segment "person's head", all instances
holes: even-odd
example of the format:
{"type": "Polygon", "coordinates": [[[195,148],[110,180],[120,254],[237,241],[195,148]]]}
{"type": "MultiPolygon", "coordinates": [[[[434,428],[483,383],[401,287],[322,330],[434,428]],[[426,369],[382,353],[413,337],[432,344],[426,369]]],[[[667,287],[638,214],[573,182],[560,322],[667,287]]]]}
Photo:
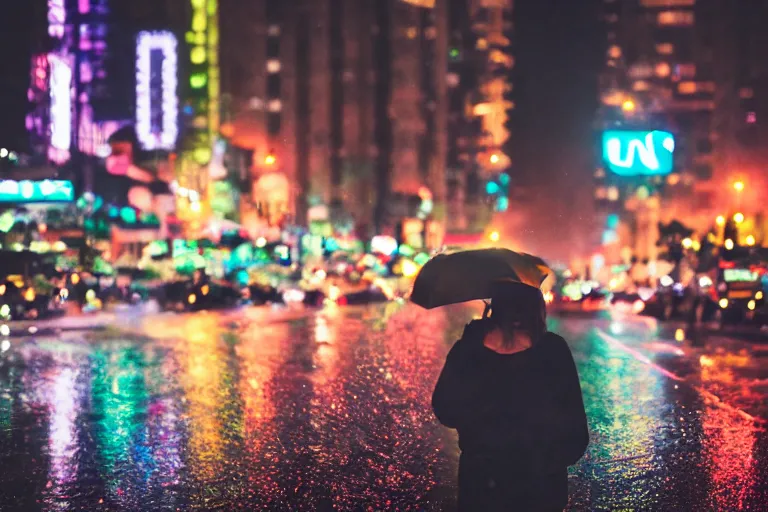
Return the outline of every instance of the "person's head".
{"type": "Polygon", "coordinates": [[[510,336],[516,332],[524,332],[530,335],[535,343],[546,330],[546,307],[542,292],[537,288],[513,282],[499,282],[494,285],[491,303],[491,321],[504,332],[505,336],[510,336]]]}

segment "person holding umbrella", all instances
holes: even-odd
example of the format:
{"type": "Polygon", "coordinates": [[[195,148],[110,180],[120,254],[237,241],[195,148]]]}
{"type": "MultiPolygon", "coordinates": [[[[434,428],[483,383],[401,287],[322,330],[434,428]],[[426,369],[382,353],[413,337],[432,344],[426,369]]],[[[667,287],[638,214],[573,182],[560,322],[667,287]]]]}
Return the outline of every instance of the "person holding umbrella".
{"type": "Polygon", "coordinates": [[[450,350],[432,396],[434,414],[443,425],[458,430],[461,453],[459,468],[459,511],[519,511],[530,512],[564,510],[568,500],[567,467],[576,463],[587,450],[589,434],[578,375],[569,347],[563,338],[546,330],[546,309],[540,285],[549,269],[539,258],[500,249],[439,255],[425,265],[415,283],[411,300],[427,308],[481,298],[492,299],[482,318],[467,325],[461,339],[450,350]],[[461,264],[465,270],[459,273],[456,264],[461,264]]]}

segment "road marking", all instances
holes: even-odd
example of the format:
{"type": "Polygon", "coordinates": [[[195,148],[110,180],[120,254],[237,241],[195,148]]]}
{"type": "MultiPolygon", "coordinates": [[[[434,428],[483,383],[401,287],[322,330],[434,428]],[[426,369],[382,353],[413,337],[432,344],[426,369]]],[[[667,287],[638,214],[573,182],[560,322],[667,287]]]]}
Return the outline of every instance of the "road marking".
{"type": "Polygon", "coordinates": [[[600,329],[596,329],[597,334],[608,344],[625,352],[640,362],[645,364],[671,379],[680,382],[684,382],[695,390],[711,403],[720,408],[740,416],[749,421],[763,425],[768,424],[768,420],[754,416],[746,412],[723,401],[719,397],[703,388],[695,385],[685,379],[653,362],[646,356],[637,350],[630,347],[618,339],[612,336],[600,329]]]}

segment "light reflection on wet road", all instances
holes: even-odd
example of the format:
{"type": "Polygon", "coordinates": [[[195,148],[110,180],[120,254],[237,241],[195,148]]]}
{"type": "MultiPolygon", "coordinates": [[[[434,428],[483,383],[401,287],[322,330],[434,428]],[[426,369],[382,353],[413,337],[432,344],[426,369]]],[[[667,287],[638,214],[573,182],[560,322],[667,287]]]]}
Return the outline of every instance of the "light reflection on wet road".
{"type": "MultiPolygon", "coordinates": [[[[435,423],[429,405],[432,388],[447,351],[472,313],[464,308],[432,312],[392,305],[304,312],[274,311],[256,308],[226,314],[162,315],[135,327],[145,335],[67,334],[62,339],[16,339],[0,357],[0,510],[452,510],[458,456],[454,434],[435,423]]],[[[569,340],[580,370],[593,440],[586,458],[571,471],[571,510],[760,510],[768,500],[768,434],[724,404],[717,405],[692,386],[650,366],[596,333],[609,327],[596,321],[554,318],[550,326],[569,340]]]]}

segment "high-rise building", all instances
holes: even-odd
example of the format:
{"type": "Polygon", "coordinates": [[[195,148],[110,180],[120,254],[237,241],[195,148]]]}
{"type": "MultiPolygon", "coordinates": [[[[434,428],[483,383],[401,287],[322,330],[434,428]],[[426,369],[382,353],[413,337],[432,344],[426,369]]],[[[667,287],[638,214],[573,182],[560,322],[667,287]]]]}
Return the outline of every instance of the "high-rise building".
{"type": "Polygon", "coordinates": [[[638,258],[655,259],[658,221],[671,217],[694,227],[706,222],[712,200],[705,189],[713,174],[713,114],[715,107],[716,85],[714,80],[713,29],[714,14],[711,3],[706,0],[605,0],[602,14],[606,25],[607,42],[605,67],[600,82],[601,107],[597,119],[598,132],[614,129],[642,132],[658,130],[674,134],[673,142],[666,144],[674,154],[673,174],[651,175],[630,179],[601,166],[596,170],[597,186],[594,194],[599,204],[612,212],[609,224],[613,224],[617,214],[628,230],[617,230],[607,226],[602,239],[603,245],[616,247],[615,257],[623,247],[629,247],[638,258]],[[631,240],[619,239],[616,233],[624,231],[640,234],[631,240]]]}
{"type": "Polygon", "coordinates": [[[749,193],[734,190],[733,183],[744,180],[762,183],[760,167],[767,160],[756,141],[765,139],[764,129],[758,121],[758,111],[766,100],[760,98],[760,90],[768,75],[761,56],[766,40],[762,27],[766,21],[766,8],[759,2],[737,2],[719,0],[604,0],[602,14],[607,34],[606,61],[600,84],[601,107],[597,117],[597,131],[615,129],[645,131],[662,130],[674,135],[674,168],[671,174],[628,179],[598,165],[595,197],[599,205],[616,214],[635,232],[651,233],[644,242],[628,241],[609,236],[602,242],[630,246],[639,257],[655,257],[655,226],[660,222],[677,220],[693,229],[704,231],[712,225],[717,215],[744,203],[749,193]]]}
{"type": "Polygon", "coordinates": [[[394,0],[363,2],[355,0],[301,0],[280,3],[263,1],[222,4],[222,18],[234,28],[222,34],[223,83],[231,98],[231,113],[223,126],[235,144],[254,149],[254,207],[276,219],[290,213],[303,223],[308,218],[330,216],[336,224],[392,226],[396,219],[417,214],[409,209],[426,186],[436,205],[442,205],[446,148],[447,3],[394,0]]]}

